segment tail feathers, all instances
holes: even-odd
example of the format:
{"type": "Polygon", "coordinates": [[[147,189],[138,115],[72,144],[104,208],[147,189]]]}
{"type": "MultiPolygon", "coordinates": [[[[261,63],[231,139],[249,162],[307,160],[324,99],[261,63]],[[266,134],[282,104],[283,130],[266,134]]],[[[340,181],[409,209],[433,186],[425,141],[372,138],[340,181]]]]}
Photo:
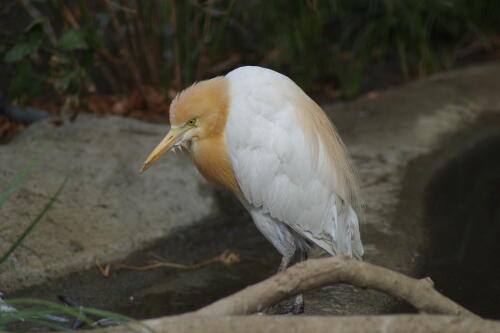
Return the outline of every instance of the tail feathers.
{"type": "Polygon", "coordinates": [[[303,237],[307,239],[333,256],[343,254],[349,255],[351,257],[361,260],[364,253],[360,235],[358,218],[356,213],[352,207],[348,204],[344,204],[341,200],[333,204],[332,210],[331,221],[324,224],[319,232],[312,232],[312,230],[305,229],[302,225],[290,225],[290,227],[303,237]]]}
{"type": "Polygon", "coordinates": [[[351,256],[357,259],[361,260],[364,253],[364,249],[361,241],[358,218],[356,212],[349,206],[347,217],[348,225],[351,226],[350,230],[351,240],[351,244],[352,252],[351,256]]]}
{"type": "Polygon", "coordinates": [[[336,254],[346,254],[357,259],[362,259],[364,251],[360,236],[359,225],[357,214],[351,206],[347,204],[341,204],[339,208],[335,205],[334,208],[334,212],[336,216],[336,222],[334,225],[335,230],[333,234],[336,245],[336,254]]]}

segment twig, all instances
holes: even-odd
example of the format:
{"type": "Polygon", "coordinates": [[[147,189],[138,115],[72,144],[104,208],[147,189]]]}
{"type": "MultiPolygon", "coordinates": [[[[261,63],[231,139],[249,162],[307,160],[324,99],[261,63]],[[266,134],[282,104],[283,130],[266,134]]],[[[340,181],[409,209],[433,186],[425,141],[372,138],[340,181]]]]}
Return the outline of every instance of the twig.
{"type": "Polygon", "coordinates": [[[116,264],[113,266],[117,269],[125,269],[138,271],[142,271],[154,269],[162,267],[168,267],[189,270],[197,269],[202,267],[216,262],[220,262],[227,265],[239,262],[239,258],[238,254],[228,250],[222,251],[222,253],[215,257],[201,262],[196,264],[190,265],[171,263],[159,261],[153,261],[151,264],[142,266],[134,266],[122,264],[116,264]]]}
{"type": "Polygon", "coordinates": [[[108,264],[105,266],[104,267],[102,266],[98,257],[96,257],[95,262],[95,264],[98,269],[105,278],[109,277],[110,269],[110,265],[108,264]]]}
{"type": "Polygon", "coordinates": [[[73,29],[79,29],[80,27],[76,19],[68,7],[64,6],[62,10],[62,13],[65,19],[66,19],[73,29]]]}
{"type": "Polygon", "coordinates": [[[432,313],[471,316],[476,317],[476,315],[436,291],[430,278],[418,280],[379,266],[341,256],[329,258],[310,260],[298,264],[266,280],[246,288],[239,292],[209,305],[195,312],[200,315],[239,315],[255,313],[275,304],[282,300],[294,295],[324,286],[339,283],[345,283],[364,288],[369,288],[381,291],[408,302],[421,312],[432,313]]]}

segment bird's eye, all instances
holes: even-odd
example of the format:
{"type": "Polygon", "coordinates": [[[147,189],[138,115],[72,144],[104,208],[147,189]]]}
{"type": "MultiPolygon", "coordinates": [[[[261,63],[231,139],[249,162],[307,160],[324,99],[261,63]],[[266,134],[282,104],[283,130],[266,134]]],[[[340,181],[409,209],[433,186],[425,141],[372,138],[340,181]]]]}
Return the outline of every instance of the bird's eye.
{"type": "Polygon", "coordinates": [[[188,123],[186,124],[191,126],[196,124],[196,119],[195,118],[191,119],[191,120],[187,122],[188,123]]]}

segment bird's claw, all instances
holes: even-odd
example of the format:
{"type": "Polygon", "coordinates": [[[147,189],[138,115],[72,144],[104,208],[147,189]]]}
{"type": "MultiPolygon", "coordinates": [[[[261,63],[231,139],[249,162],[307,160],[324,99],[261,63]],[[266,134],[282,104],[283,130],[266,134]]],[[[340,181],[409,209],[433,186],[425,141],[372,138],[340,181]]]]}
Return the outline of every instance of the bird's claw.
{"type": "Polygon", "coordinates": [[[297,303],[293,305],[292,309],[292,313],[295,314],[300,314],[304,313],[304,303],[301,303],[297,304],[297,303]]]}
{"type": "Polygon", "coordinates": [[[277,315],[296,315],[304,313],[304,303],[296,303],[291,307],[287,307],[280,305],[277,306],[277,311],[274,313],[277,315]]]}

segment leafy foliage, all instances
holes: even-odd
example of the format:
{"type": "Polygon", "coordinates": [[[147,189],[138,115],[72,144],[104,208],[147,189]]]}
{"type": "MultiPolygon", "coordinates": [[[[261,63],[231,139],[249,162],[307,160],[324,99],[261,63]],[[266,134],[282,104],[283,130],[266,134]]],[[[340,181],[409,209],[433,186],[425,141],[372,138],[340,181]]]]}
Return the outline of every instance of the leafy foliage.
{"type": "Polygon", "coordinates": [[[408,79],[450,68],[456,61],[469,54],[471,49],[491,47],[490,37],[496,37],[500,31],[500,2],[484,0],[342,0],[320,1],[303,0],[247,1],[224,0],[80,1],[47,1],[20,1],[33,18],[32,22],[6,52],[4,61],[16,64],[9,96],[11,100],[18,100],[47,91],[47,86],[65,98],[68,107],[78,104],[80,99],[97,89],[119,94],[137,90],[147,99],[147,89],[151,86],[177,90],[194,81],[225,72],[240,64],[258,64],[275,68],[292,76],[307,88],[319,80],[336,81],[347,97],[359,92],[367,69],[380,63],[397,63],[403,77],[408,79]],[[35,6],[50,14],[36,16],[35,6]]]}

